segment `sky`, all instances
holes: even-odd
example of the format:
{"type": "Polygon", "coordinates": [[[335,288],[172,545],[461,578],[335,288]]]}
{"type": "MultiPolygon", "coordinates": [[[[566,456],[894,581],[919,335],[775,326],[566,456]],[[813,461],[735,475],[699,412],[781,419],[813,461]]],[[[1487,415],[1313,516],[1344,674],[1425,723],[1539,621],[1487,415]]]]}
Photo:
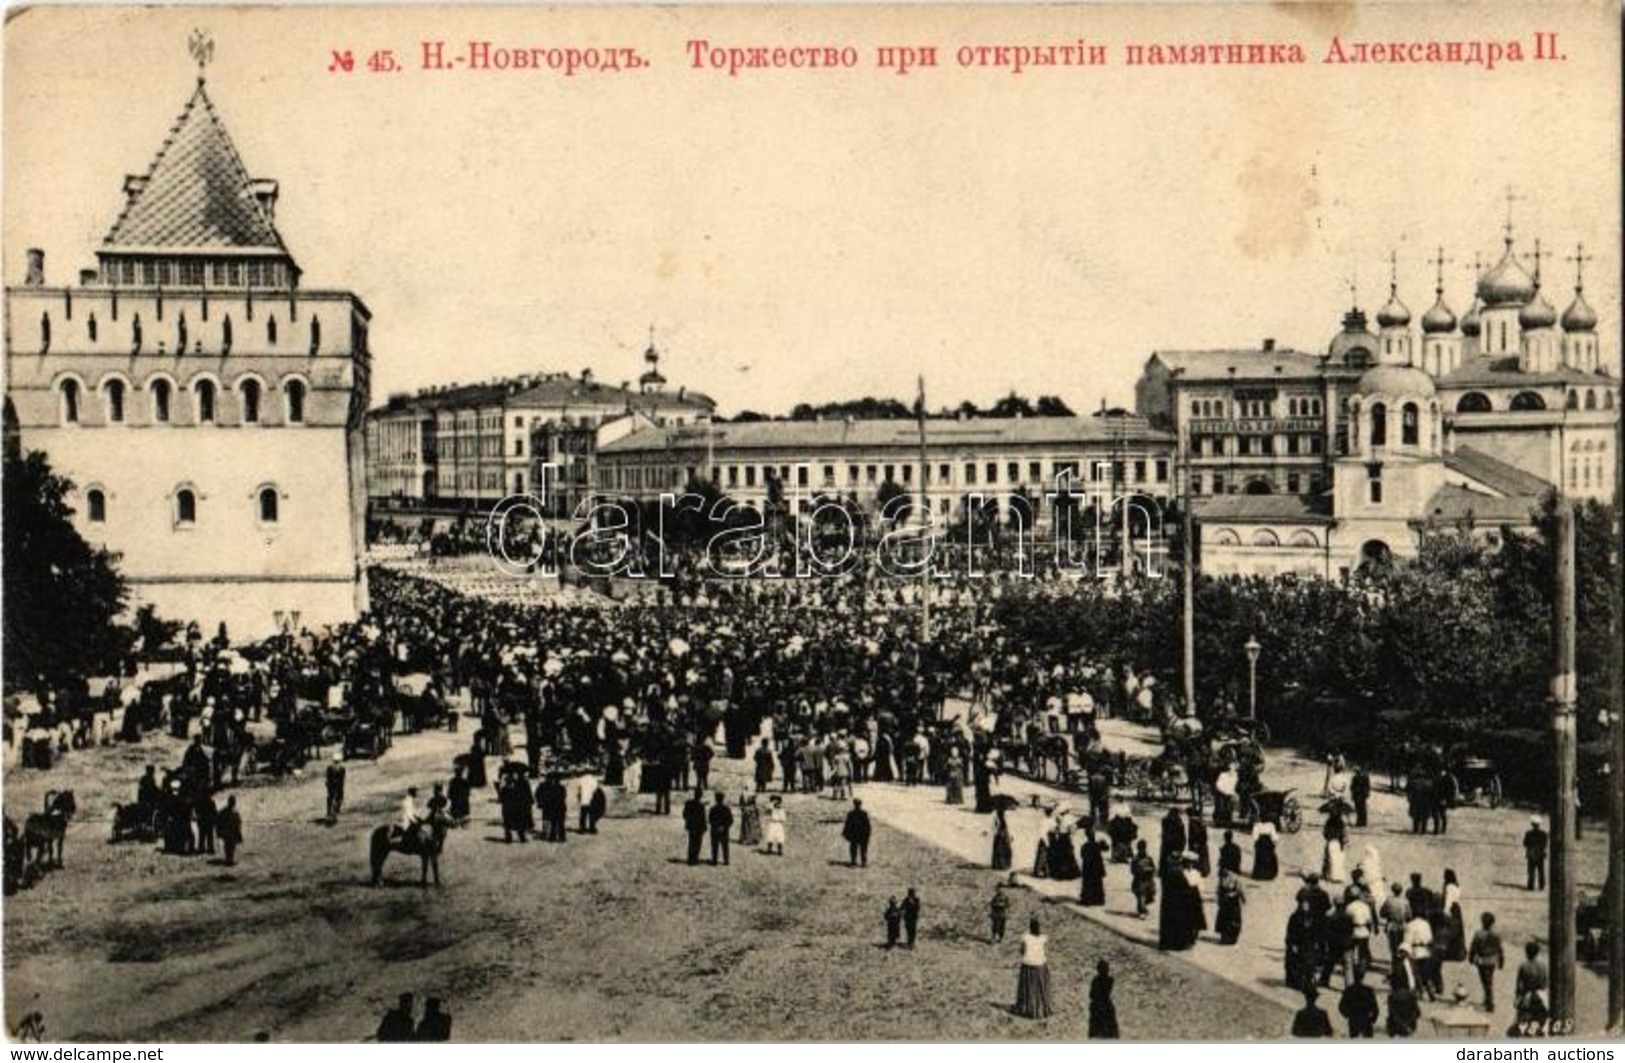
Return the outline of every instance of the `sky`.
{"type": "Polygon", "coordinates": [[[1134,379],[1153,350],[1279,345],[1323,351],[1354,291],[1370,312],[1386,301],[1390,252],[1396,254],[1400,294],[1416,318],[1433,302],[1435,247],[1444,247],[1446,300],[1459,316],[1470,304],[1473,255],[1498,258],[1509,204],[1519,251],[1544,240],[1546,289],[1560,312],[1572,296],[1574,245],[1588,245],[1587,298],[1600,314],[1607,358],[1618,368],[1620,204],[1619,21],[1609,4],[805,8],[39,9],[13,13],[5,33],[3,275],[18,283],[28,247],[44,247],[51,283],[77,278],[119,212],[123,175],[144,171],[195,84],[187,36],[201,26],[216,42],[207,88],[251,173],[280,181],[277,224],[311,287],[355,290],[373,311],[374,396],[427,385],[590,366],[601,381],[636,379],[652,326],[669,381],[712,394],[726,413],[874,395],[911,399],[922,374],[932,407],[1053,392],[1081,411],[1132,403],[1134,379]],[[1331,41],[1521,40],[1527,51],[1534,31],[1556,32],[1566,60],[1483,66],[1321,63],[1331,41]],[[462,54],[469,40],[537,47],[635,46],[651,66],[614,74],[419,69],[422,40],[462,54]],[[716,45],[851,44],[863,58],[857,70],[692,70],[684,47],[691,38],[716,45]],[[1126,66],[1127,43],[1298,42],[1310,61],[1296,66],[1126,66]],[[961,44],[1073,43],[1106,44],[1107,66],[1010,71],[959,67],[961,44]],[[901,76],[873,66],[879,45],[937,45],[941,65],[901,76]],[[369,74],[363,57],[389,47],[406,69],[369,74]],[[358,70],[329,72],[333,49],[352,49],[358,70]]]}

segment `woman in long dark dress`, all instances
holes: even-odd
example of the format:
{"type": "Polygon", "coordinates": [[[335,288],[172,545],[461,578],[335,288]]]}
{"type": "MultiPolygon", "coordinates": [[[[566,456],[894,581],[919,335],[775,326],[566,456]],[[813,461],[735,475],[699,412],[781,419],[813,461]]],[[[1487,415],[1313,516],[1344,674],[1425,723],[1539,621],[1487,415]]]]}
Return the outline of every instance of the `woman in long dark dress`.
{"type": "Polygon", "coordinates": [[[1222,944],[1234,945],[1239,938],[1243,924],[1243,909],[1245,898],[1239,876],[1230,871],[1224,871],[1221,876],[1218,892],[1216,927],[1222,944]]]}
{"type": "Polygon", "coordinates": [[[1011,868],[1013,860],[1012,843],[1004,811],[997,808],[993,814],[993,837],[991,867],[995,870],[1007,870],[1011,868]]]}
{"type": "Polygon", "coordinates": [[[1171,951],[1182,950],[1191,947],[1185,928],[1188,915],[1184,899],[1185,884],[1177,854],[1171,854],[1164,862],[1161,872],[1162,881],[1161,898],[1159,909],[1159,948],[1171,951]]]}
{"type": "Polygon", "coordinates": [[[1208,929],[1202,893],[1203,877],[1199,869],[1199,859],[1196,853],[1187,852],[1182,859],[1182,871],[1180,876],[1184,885],[1183,893],[1185,948],[1194,947],[1203,931],[1208,929]]]}
{"type": "Polygon", "coordinates": [[[1046,952],[1047,940],[1040,930],[1040,922],[1036,917],[1031,919],[1028,933],[1022,938],[1022,961],[1018,977],[1017,998],[1013,1011],[1016,1015],[1027,1018],[1040,1019],[1049,1017],[1052,1013],[1049,975],[1046,952]]]}
{"type": "Polygon", "coordinates": [[[1252,878],[1256,881],[1272,881],[1279,875],[1279,866],[1273,829],[1267,824],[1261,824],[1257,830],[1255,840],[1252,878]]]}
{"type": "Polygon", "coordinates": [[[1086,907],[1104,906],[1105,902],[1105,890],[1106,868],[1102,847],[1096,839],[1093,828],[1086,828],[1086,839],[1080,851],[1080,870],[1081,874],[1080,903],[1086,907]]]}
{"type": "Polygon", "coordinates": [[[1112,997],[1114,982],[1108,962],[1102,959],[1097,965],[1097,973],[1090,985],[1088,1032],[1088,1039],[1118,1039],[1120,1034],[1115,1005],[1112,997]]]}
{"type": "Polygon", "coordinates": [[[1299,901],[1297,909],[1288,921],[1285,938],[1284,977],[1288,986],[1301,989],[1313,983],[1319,964],[1319,951],[1322,935],[1307,898],[1299,901]]]}
{"type": "Polygon", "coordinates": [[[1048,841],[1049,877],[1062,881],[1070,881],[1078,878],[1080,874],[1076,852],[1071,845],[1071,832],[1052,828],[1048,841]]]}
{"type": "Polygon", "coordinates": [[[893,762],[893,742],[891,737],[888,733],[882,732],[876,742],[874,752],[874,762],[872,774],[872,781],[879,783],[889,783],[895,781],[893,762]]]}

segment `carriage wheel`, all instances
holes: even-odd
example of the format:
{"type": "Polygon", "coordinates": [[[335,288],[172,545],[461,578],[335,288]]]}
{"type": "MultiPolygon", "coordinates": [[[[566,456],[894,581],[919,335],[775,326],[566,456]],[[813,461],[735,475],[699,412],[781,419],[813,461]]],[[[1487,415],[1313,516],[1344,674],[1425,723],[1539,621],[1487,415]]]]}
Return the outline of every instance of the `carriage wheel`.
{"type": "Polygon", "coordinates": [[[1296,833],[1301,829],[1302,823],[1301,812],[1298,802],[1294,799],[1288,798],[1283,803],[1280,815],[1280,829],[1286,833],[1296,833]]]}
{"type": "Polygon", "coordinates": [[[1486,792],[1490,809],[1499,808],[1503,797],[1501,780],[1498,775],[1490,775],[1486,785],[1486,792]]]}

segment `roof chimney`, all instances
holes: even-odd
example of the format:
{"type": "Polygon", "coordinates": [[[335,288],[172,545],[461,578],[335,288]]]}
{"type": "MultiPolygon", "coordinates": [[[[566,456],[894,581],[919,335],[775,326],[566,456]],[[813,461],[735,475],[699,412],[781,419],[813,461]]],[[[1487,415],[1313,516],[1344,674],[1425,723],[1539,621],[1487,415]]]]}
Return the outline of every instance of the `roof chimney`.
{"type": "Polygon", "coordinates": [[[590,384],[593,379],[593,374],[591,368],[590,367],[582,369],[580,379],[582,383],[590,384]]]}
{"type": "Polygon", "coordinates": [[[1263,341],[1263,350],[1267,352],[1275,350],[1275,339],[1272,337],[1266,337],[1263,341]]]}
{"type": "Polygon", "coordinates": [[[30,248],[27,252],[27,269],[24,281],[24,286],[37,287],[45,285],[44,264],[44,250],[37,248],[30,248]]]}

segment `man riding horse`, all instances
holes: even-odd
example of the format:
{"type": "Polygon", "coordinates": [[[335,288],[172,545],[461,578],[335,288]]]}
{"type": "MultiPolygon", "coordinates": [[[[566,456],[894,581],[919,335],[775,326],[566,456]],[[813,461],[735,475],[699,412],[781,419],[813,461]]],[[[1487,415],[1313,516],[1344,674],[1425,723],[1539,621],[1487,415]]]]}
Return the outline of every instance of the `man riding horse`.
{"type": "Polygon", "coordinates": [[[435,887],[441,886],[438,863],[450,824],[448,817],[437,810],[425,820],[414,818],[412,824],[404,830],[399,830],[399,824],[384,824],[375,829],[370,840],[371,885],[377,886],[382,883],[384,866],[389,854],[397,852],[408,855],[418,855],[421,863],[420,886],[427,887],[432,873],[435,887]]]}

